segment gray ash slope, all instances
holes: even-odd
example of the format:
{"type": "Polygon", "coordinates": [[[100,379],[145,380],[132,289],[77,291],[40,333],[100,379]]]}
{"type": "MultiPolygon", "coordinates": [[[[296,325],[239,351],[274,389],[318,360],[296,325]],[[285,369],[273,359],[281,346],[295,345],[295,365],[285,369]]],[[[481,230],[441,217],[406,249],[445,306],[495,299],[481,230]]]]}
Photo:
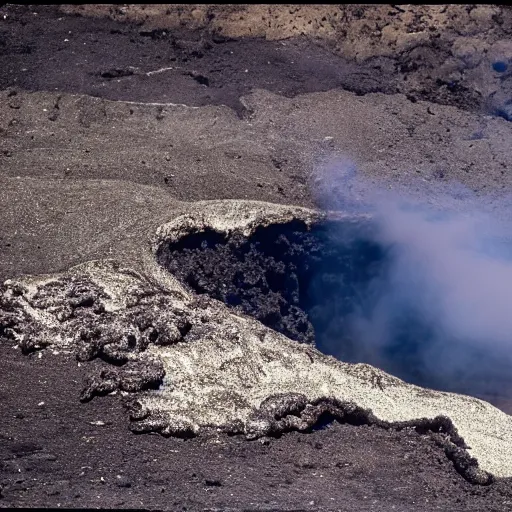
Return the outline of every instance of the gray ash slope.
{"type": "MultiPolygon", "coordinates": [[[[116,100],[185,103],[189,105],[228,105],[241,115],[248,113],[239,98],[254,88],[261,88],[290,97],[305,93],[340,88],[362,95],[370,93],[403,94],[412,102],[423,100],[457,107],[480,113],[490,113],[509,119],[512,83],[508,69],[512,50],[505,44],[512,21],[511,11],[504,8],[493,14],[494,26],[484,26],[461,37],[461,44],[455,43],[453,34],[448,37],[433,25],[426,30],[425,21],[414,15],[406,28],[408,33],[424,35],[394,55],[387,51],[375,51],[364,58],[355,59],[335,50],[335,44],[318,38],[316,48],[304,36],[282,41],[267,41],[262,38],[232,38],[209,30],[195,31],[180,29],[151,28],[142,22],[122,23],[97,17],[92,23],[79,15],[64,17],[54,6],[39,6],[31,12],[12,5],[0,29],[0,88],[17,87],[28,90],[43,90],[80,93],[116,100]]],[[[352,14],[355,25],[366,16],[364,8],[352,14]]],[[[362,46],[366,45],[371,20],[367,27],[362,26],[362,46]]],[[[382,34],[382,46],[392,46],[393,38],[386,42],[382,34]]],[[[399,10],[387,12],[390,17],[401,14],[399,10]]]]}
{"type": "Polygon", "coordinates": [[[0,64],[3,70],[0,76],[0,88],[19,87],[25,90],[45,90],[87,94],[115,100],[167,103],[183,103],[194,106],[211,105],[228,105],[241,115],[246,110],[239,98],[255,88],[261,88],[290,97],[308,92],[325,91],[338,87],[361,92],[396,92],[391,74],[382,77],[378,67],[356,65],[319,48],[314,48],[305,40],[286,42],[269,42],[259,38],[239,40],[184,30],[149,29],[104,19],[89,20],[78,16],[66,16],[66,23],[62,23],[62,15],[53,7],[39,6],[37,16],[31,16],[25,8],[12,6],[0,30],[0,64]],[[40,62],[48,62],[47,66],[40,66],[40,62]]]}
{"type": "MultiPolygon", "coordinates": [[[[201,439],[184,442],[153,436],[133,436],[128,430],[119,399],[110,396],[79,404],[79,392],[87,375],[84,368],[59,355],[22,356],[2,343],[3,386],[0,407],[4,419],[0,492],[2,506],[94,506],[203,509],[209,507],[244,509],[362,509],[370,502],[377,510],[509,510],[512,497],[507,479],[486,487],[475,487],[458,475],[442,451],[414,432],[392,432],[373,427],[334,426],[305,436],[295,432],[263,445],[236,438],[211,443],[201,439]]],[[[50,7],[3,6],[1,58],[10,75],[0,74],[4,87],[19,89],[2,108],[7,118],[1,127],[9,142],[3,153],[2,198],[3,223],[1,237],[5,254],[1,272],[4,278],[28,272],[51,272],[88,259],[129,252],[129,243],[111,225],[127,225],[137,239],[156,225],[143,217],[165,221],[178,199],[246,197],[301,204],[311,203],[310,195],[293,191],[301,176],[292,154],[278,148],[274,165],[268,156],[227,143],[234,175],[230,182],[217,169],[207,182],[187,179],[192,163],[172,156],[172,166],[148,159],[156,172],[147,171],[147,156],[123,157],[113,130],[130,139],[111,106],[83,99],[77,105],[65,92],[84,92],[95,96],[136,101],[185,102],[191,105],[227,104],[239,109],[239,90],[228,89],[227,97],[214,96],[201,77],[177,73],[175,80],[161,81],[159,86],[131,87],[133,83],[147,85],[140,73],[160,69],[163,54],[170,46],[158,43],[161,33],[133,34],[126,24],[59,15],[50,7]],[[49,165],[28,139],[42,135],[48,149],[50,130],[59,149],[49,165]],[[97,170],[68,164],[76,158],[82,161],[88,149],[101,164],[97,170]],[[40,90],[60,89],[47,97],[24,94],[22,84],[33,92],[36,79],[40,90]],[[143,47],[139,58],[152,66],[128,70],[139,63],[128,57],[137,46],[143,47]],[[91,48],[84,34],[96,34],[101,52],[91,48]],[[69,133],[88,130],[85,140],[73,137],[76,145],[70,144],[69,133]],[[270,185],[260,186],[248,179],[260,173],[270,185]],[[84,121],[79,128],[69,120],[78,112],[84,121]],[[62,57],[48,66],[40,66],[58,52],[62,57]],[[26,106],[31,100],[35,115],[27,114],[26,106]],[[108,143],[96,154],[98,139],[108,143]],[[82,32],[75,42],[68,32],[82,32]],[[22,153],[30,161],[18,160],[22,153]]],[[[261,87],[294,95],[344,84],[335,80],[312,77],[313,85],[302,85],[289,61],[310,51],[313,60],[331,59],[307,41],[275,68],[275,85],[256,82],[261,87]]],[[[225,71],[234,68],[241,80],[268,75],[268,64],[246,75],[246,54],[240,53],[236,66],[220,48],[249,48],[255,41],[219,41],[217,59],[225,71]]],[[[215,80],[196,64],[203,58],[191,54],[203,48],[196,33],[177,37],[183,56],[195,63],[191,68],[214,84],[215,80]]],[[[146,132],[149,114],[159,119],[169,112],[133,107],[132,122],[153,147],[158,127],[146,132]]],[[[420,127],[425,121],[415,117],[423,105],[396,101],[405,114],[401,122],[418,134],[416,144],[425,139],[420,127]]],[[[468,152],[458,128],[469,124],[455,109],[450,115],[457,127],[451,125],[457,158],[468,152]]],[[[360,92],[375,90],[375,73],[371,65],[360,92]]],[[[424,159],[439,144],[435,133],[422,150],[424,159]]],[[[201,125],[223,118],[225,112],[214,111],[201,125]]],[[[182,130],[191,124],[191,114],[179,114],[182,130]]],[[[326,100],[322,97],[311,98],[311,108],[318,110],[326,100]]],[[[276,98],[270,98],[268,107],[277,113],[282,106],[275,107],[276,98]]],[[[205,158],[202,150],[191,148],[192,156],[205,158]]],[[[274,60],[276,43],[268,43],[270,54],[274,60]]],[[[101,360],[93,361],[99,371],[106,369],[101,360]]],[[[461,105],[472,102],[460,91],[461,105]]],[[[312,64],[297,60],[306,69],[312,64]]],[[[451,93],[445,102],[456,102],[451,93]]],[[[443,115],[432,105],[430,111],[443,115]]]]}

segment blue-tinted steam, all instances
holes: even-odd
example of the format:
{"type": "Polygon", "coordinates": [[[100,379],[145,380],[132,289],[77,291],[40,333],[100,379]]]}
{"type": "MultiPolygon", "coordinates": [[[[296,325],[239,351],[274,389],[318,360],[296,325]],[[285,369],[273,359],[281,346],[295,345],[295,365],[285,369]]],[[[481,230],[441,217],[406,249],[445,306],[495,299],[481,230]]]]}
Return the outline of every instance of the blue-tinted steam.
{"type": "Polygon", "coordinates": [[[343,323],[348,334],[337,329],[322,329],[327,334],[317,339],[321,349],[343,359],[374,364],[409,381],[428,386],[464,392],[512,395],[512,209],[509,202],[490,197],[478,198],[462,185],[423,184],[398,190],[363,178],[352,163],[338,161],[325,166],[318,172],[315,187],[319,204],[327,209],[372,213],[376,229],[364,235],[382,248],[384,256],[378,275],[362,289],[350,315],[343,323]],[[349,352],[344,344],[343,339],[352,339],[349,352]]]}

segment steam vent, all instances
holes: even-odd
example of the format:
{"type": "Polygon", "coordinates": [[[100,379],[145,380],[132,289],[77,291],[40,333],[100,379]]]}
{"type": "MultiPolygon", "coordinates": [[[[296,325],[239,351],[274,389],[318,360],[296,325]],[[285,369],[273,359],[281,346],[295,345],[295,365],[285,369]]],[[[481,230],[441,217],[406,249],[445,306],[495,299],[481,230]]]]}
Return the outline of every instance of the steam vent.
{"type": "Polygon", "coordinates": [[[415,510],[512,510],[512,362],[509,303],[512,274],[510,189],[511,185],[512,10],[504,6],[286,5],[92,5],[32,6],[0,5],[0,276],[0,506],[173,510],[415,510]]]}

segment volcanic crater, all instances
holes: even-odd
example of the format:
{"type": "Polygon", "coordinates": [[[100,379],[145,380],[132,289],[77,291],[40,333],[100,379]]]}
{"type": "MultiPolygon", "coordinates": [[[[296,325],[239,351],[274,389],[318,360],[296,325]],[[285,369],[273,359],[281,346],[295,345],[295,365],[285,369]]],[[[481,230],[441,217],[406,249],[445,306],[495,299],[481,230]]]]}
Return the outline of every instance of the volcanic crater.
{"type": "MultiPolygon", "coordinates": [[[[511,387],[507,361],[501,360],[493,350],[476,350],[471,353],[479,363],[456,377],[440,371],[432,371],[432,365],[425,364],[425,354],[436,349],[430,333],[433,327],[418,310],[404,308],[392,329],[394,339],[391,344],[365,343],[355,325],[358,318],[370,314],[385,291],[383,287],[393,262],[393,245],[383,245],[378,239],[379,224],[370,217],[355,217],[351,220],[321,220],[309,225],[297,219],[281,224],[261,225],[248,236],[241,233],[222,233],[209,228],[189,233],[181,238],[159,246],[156,256],[158,263],[179,279],[191,292],[217,299],[236,311],[252,316],[268,327],[300,343],[306,343],[345,362],[373,364],[411,383],[436,389],[482,395],[493,389],[496,396],[507,397],[511,387]]],[[[465,344],[460,348],[470,353],[472,348],[465,344]]],[[[444,356],[429,354],[435,360],[444,356]]],[[[452,342],[447,336],[446,343],[452,342]]]]}

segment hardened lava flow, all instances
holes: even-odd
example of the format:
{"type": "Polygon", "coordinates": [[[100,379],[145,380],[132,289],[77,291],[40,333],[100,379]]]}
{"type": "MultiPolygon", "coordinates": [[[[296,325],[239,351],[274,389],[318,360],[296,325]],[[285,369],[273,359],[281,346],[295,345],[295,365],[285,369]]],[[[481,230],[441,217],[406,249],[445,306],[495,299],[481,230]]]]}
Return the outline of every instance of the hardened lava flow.
{"type": "MultiPolygon", "coordinates": [[[[496,477],[512,476],[512,417],[476,398],[422,388],[403,381],[369,364],[343,362],[320,351],[319,339],[333,335],[321,329],[326,315],[348,320],[356,306],[363,304],[371,281],[386,268],[386,250],[371,240],[375,227],[368,216],[322,213],[301,208],[251,201],[211,201],[185,206],[169,223],[160,227],[131,269],[110,260],[86,262],[60,274],[25,277],[5,282],[1,297],[1,337],[29,352],[51,347],[73,353],[82,363],[96,362],[81,397],[84,402],[96,396],[119,391],[128,405],[133,432],[158,432],[165,436],[189,437],[209,432],[245,435],[249,439],[279,435],[290,430],[310,431],[334,420],[350,424],[414,430],[420,435],[433,436],[459,471],[470,483],[489,484],[496,477]]],[[[336,326],[347,349],[347,360],[358,343],[341,324],[336,326]]]]}

